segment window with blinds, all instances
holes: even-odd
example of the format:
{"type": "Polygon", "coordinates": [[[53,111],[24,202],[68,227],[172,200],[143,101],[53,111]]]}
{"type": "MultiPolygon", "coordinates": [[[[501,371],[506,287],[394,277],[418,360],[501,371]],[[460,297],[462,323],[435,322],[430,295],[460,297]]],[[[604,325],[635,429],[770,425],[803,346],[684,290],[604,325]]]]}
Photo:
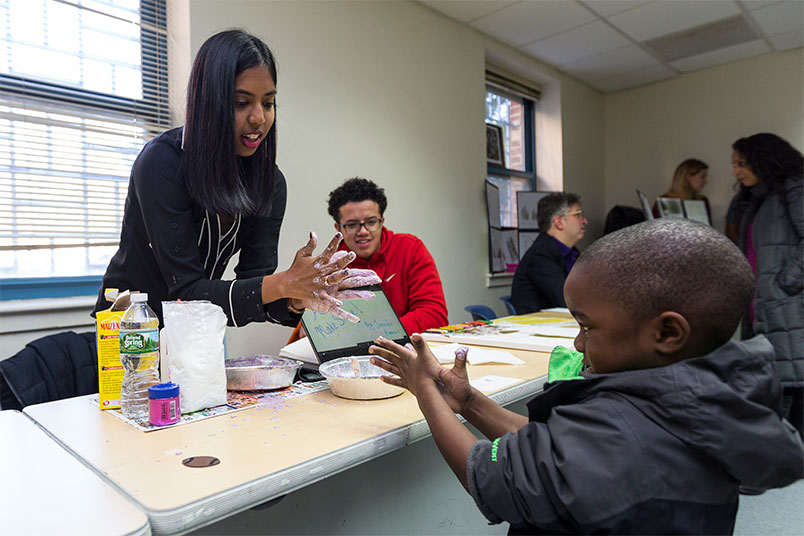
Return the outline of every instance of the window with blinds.
{"type": "Polygon", "coordinates": [[[5,25],[0,36],[0,278],[63,277],[102,274],[118,242],[131,165],[145,142],[170,125],[167,76],[167,37],[165,0],[0,0],[0,24],[5,25]]]}
{"type": "Polygon", "coordinates": [[[486,124],[499,127],[502,162],[488,158],[489,152],[487,147],[487,171],[486,182],[494,187],[486,186],[489,214],[489,266],[491,273],[512,272],[527,249],[526,242],[532,240],[533,232],[519,222],[519,212],[518,193],[533,191],[536,185],[535,152],[535,106],[541,92],[538,87],[521,82],[514,77],[487,69],[485,98],[486,124]]]}

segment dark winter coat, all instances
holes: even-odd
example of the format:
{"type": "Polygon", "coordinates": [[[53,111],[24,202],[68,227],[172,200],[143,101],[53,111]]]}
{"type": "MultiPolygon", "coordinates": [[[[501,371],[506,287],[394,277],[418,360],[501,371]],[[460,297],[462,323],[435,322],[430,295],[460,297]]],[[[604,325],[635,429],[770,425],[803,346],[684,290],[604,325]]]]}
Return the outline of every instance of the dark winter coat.
{"type": "Polygon", "coordinates": [[[467,461],[468,488],[483,514],[492,522],[509,521],[512,533],[689,534],[731,534],[734,525],[740,484],[762,488],[782,487],[804,477],[804,449],[797,432],[781,417],[781,387],[772,365],[772,347],[763,336],[745,342],[731,341],[710,354],[664,367],[608,374],[583,373],[586,379],[554,382],[528,404],[530,422],[516,433],[508,433],[493,443],[484,440],[474,444],[467,461]]]}
{"type": "Polygon", "coordinates": [[[765,335],[774,346],[776,369],[784,386],[804,386],[804,179],[799,176],[787,178],[781,191],[771,190],[759,207],[753,220],[752,235],[754,249],[757,253],[757,285],[755,307],[754,333],[765,335]]]}

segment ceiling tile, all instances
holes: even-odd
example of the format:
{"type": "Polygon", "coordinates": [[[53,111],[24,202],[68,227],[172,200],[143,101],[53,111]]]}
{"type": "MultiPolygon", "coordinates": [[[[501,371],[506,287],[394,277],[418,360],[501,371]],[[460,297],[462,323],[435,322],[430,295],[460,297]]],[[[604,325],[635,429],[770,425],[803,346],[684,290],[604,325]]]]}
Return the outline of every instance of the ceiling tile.
{"type": "Polygon", "coordinates": [[[782,2],[784,0],[741,0],[746,9],[753,10],[769,6],[770,5],[782,2]]]}
{"type": "Polygon", "coordinates": [[[781,34],[804,28],[804,3],[800,0],[793,0],[772,5],[764,8],[751,11],[750,15],[754,18],[762,31],[769,36],[781,34]]]}
{"type": "Polygon", "coordinates": [[[653,66],[660,65],[653,57],[634,44],[601,54],[583,59],[565,66],[561,69],[583,80],[603,80],[653,66]]]}
{"type": "Polygon", "coordinates": [[[778,51],[788,50],[804,46],[804,30],[794,30],[796,31],[769,37],[769,40],[775,49],[778,51]]]}
{"type": "Polygon", "coordinates": [[[739,14],[740,10],[734,0],[697,0],[693,1],[671,0],[659,0],[608,18],[607,20],[637,41],[643,41],[702,25],[717,20],[739,14]]]}
{"type": "Polygon", "coordinates": [[[600,16],[606,17],[632,9],[648,3],[653,0],[584,0],[581,2],[591,9],[600,16]]]}
{"type": "Polygon", "coordinates": [[[671,66],[684,72],[717,66],[735,61],[752,57],[766,53],[771,52],[770,48],[764,40],[758,40],[733,46],[687,58],[684,58],[670,63],[671,66]]]}
{"type": "Polygon", "coordinates": [[[474,21],[470,24],[479,30],[507,43],[519,46],[547,37],[589,22],[595,19],[593,14],[573,0],[542,0],[537,2],[528,1],[515,4],[474,21]]]}
{"type": "Polygon", "coordinates": [[[562,66],[587,57],[596,55],[629,45],[630,41],[602,21],[596,21],[522,47],[522,49],[555,66],[562,66]]]}
{"type": "Polygon", "coordinates": [[[457,20],[464,23],[469,22],[510,5],[514,4],[517,0],[506,1],[498,0],[480,0],[466,1],[444,0],[420,0],[420,2],[457,20]]]}
{"type": "Polygon", "coordinates": [[[591,85],[602,92],[608,92],[621,90],[636,87],[671,78],[676,76],[676,72],[662,65],[656,65],[624,74],[619,76],[597,81],[591,85]]]}

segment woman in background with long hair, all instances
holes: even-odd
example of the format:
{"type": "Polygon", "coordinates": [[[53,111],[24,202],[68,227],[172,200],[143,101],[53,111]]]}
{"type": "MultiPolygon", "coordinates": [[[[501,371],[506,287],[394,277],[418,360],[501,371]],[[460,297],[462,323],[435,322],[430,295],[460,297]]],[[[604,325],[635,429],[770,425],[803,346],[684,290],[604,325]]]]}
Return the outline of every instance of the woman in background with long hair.
{"type": "Polygon", "coordinates": [[[755,273],[757,281],[756,295],[744,324],[743,336],[763,333],[775,348],[775,366],[784,387],[784,414],[802,435],[804,427],[804,159],[799,151],[775,134],[761,133],[734,141],[731,161],[734,176],[740,184],[735,205],[735,220],[739,227],[738,245],[746,255],[755,273]]]}

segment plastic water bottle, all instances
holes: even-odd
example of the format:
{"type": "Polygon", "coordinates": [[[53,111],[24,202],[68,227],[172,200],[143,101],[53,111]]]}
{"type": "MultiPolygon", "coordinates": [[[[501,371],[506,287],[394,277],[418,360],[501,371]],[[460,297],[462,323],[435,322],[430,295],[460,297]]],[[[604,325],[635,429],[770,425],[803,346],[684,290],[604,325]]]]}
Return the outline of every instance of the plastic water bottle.
{"type": "Polygon", "coordinates": [[[121,392],[121,409],[124,417],[137,421],[149,421],[149,410],[148,387],[159,383],[158,365],[159,361],[159,319],[148,305],[146,293],[131,294],[131,303],[121,319],[119,336],[120,346],[120,359],[124,369],[124,374],[121,392]]]}

